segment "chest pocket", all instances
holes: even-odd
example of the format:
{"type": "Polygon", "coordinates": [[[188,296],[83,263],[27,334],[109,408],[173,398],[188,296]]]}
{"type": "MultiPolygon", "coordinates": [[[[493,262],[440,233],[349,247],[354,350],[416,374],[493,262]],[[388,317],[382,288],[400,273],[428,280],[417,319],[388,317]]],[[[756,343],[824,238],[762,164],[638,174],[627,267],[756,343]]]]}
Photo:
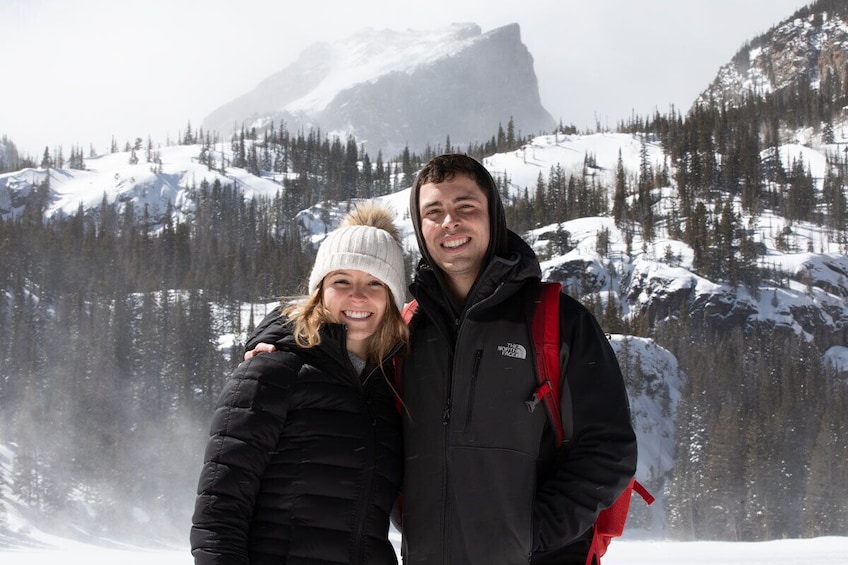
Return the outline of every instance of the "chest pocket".
{"type": "Polygon", "coordinates": [[[458,343],[452,383],[452,416],[450,421],[451,441],[454,445],[500,448],[519,451],[535,457],[538,453],[541,435],[546,419],[544,410],[529,411],[525,402],[536,390],[535,363],[529,334],[526,324],[500,320],[466,327],[458,343]]]}

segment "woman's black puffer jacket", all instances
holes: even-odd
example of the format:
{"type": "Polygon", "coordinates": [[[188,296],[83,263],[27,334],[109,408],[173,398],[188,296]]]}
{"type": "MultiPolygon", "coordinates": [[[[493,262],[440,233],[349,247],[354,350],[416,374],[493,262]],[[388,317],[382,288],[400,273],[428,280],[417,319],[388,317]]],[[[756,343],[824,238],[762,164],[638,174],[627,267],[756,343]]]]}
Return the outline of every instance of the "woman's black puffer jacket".
{"type": "MultiPolygon", "coordinates": [[[[322,342],[317,348],[299,349],[288,333],[276,343],[278,351],[259,355],[239,365],[223,389],[215,410],[199,484],[191,534],[192,551],[196,564],[396,564],[396,554],[388,539],[389,517],[401,485],[403,463],[400,421],[392,392],[379,368],[368,366],[360,379],[347,356],[345,326],[330,324],[322,328],[322,342]]],[[[390,376],[393,366],[388,359],[383,366],[390,376]]]]}

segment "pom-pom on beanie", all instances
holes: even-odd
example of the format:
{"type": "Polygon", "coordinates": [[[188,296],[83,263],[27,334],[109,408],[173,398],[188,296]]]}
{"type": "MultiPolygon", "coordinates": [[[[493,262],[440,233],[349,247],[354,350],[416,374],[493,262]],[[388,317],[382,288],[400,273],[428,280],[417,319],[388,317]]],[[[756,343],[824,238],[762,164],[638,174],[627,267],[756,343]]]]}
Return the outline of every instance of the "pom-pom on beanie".
{"type": "Polygon", "coordinates": [[[392,220],[392,214],[389,209],[375,203],[366,203],[358,206],[346,216],[338,229],[330,233],[320,245],[308,282],[308,288],[311,293],[320,285],[326,275],[336,270],[353,269],[365,272],[380,280],[389,288],[398,310],[402,310],[405,299],[405,281],[404,263],[400,245],[400,237],[397,229],[392,220]]]}

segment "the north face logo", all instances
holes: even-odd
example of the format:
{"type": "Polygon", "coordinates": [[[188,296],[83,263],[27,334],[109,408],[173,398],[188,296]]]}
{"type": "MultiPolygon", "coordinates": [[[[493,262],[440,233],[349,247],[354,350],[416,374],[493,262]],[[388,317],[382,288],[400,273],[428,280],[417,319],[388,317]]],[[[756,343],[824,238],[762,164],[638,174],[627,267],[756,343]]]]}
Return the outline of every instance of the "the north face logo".
{"type": "Polygon", "coordinates": [[[512,343],[507,343],[506,345],[502,345],[498,346],[497,350],[504,356],[521,359],[526,359],[526,350],[524,346],[520,344],[512,343]]]}

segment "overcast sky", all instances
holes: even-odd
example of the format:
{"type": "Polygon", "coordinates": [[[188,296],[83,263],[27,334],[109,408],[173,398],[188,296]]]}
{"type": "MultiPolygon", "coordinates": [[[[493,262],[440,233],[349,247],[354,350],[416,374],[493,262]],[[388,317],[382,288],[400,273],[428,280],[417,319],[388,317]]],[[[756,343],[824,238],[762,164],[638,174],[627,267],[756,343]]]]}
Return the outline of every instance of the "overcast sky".
{"type": "Polygon", "coordinates": [[[344,38],[364,28],[428,30],[459,22],[476,22],[484,32],[511,23],[520,24],[522,40],[533,55],[543,106],[558,120],[585,128],[598,122],[610,127],[633,114],[666,113],[672,104],[683,112],[745,42],[762,33],[810,2],[803,0],[432,0],[407,4],[396,0],[84,0],[0,0],[0,135],[8,135],[21,151],[39,158],[45,146],[63,145],[66,158],[72,144],[105,152],[114,134],[120,145],[136,136],[164,143],[167,136],[174,140],[189,120],[196,126],[214,109],[249,90],[293,61],[304,47],[317,42],[344,38]]]}

